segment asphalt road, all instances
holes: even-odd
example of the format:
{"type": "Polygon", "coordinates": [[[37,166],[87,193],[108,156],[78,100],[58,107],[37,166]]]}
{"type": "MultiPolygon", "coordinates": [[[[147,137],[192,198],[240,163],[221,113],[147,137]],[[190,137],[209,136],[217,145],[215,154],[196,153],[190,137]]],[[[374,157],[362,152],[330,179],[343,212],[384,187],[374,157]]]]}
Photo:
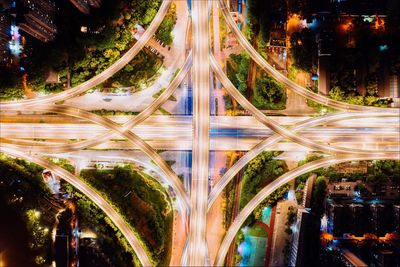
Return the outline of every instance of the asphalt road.
{"type": "MultiPolygon", "coordinates": [[[[9,142],[5,139],[12,139],[14,144],[27,145],[31,146],[38,145],[49,145],[53,142],[57,143],[57,145],[70,143],[70,140],[83,139],[92,139],[109,132],[109,130],[96,124],[42,124],[36,123],[32,124],[22,123],[4,123],[0,125],[0,137],[2,142],[9,142]],[[46,139],[48,142],[38,141],[34,141],[38,139],[42,140],[46,139]]],[[[384,128],[330,127],[318,126],[301,130],[301,135],[306,138],[335,145],[339,143],[349,146],[365,143],[365,140],[370,140],[369,145],[382,147],[386,144],[389,145],[399,143],[400,136],[397,128],[388,126],[384,128]]],[[[143,124],[132,129],[132,132],[151,145],[153,148],[161,150],[191,150],[192,132],[190,121],[183,123],[171,124],[167,127],[156,125],[143,124]]],[[[260,129],[220,128],[212,128],[210,131],[210,150],[241,150],[246,151],[251,149],[255,146],[263,139],[271,137],[275,133],[269,129],[260,129]]],[[[118,134],[114,134],[109,138],[116,141],[121,144],[127,144],[120,141],[124,140],[118,134]]],[[[292,150],[302,147],[302,145],[292,146],[292,150]]],[[[43,151],[43,148],[36,150],[32,148],[33,151],[43,151]]],[[[126,149],[132,149],[132,146],[127,146],[126,149]]],[[[290,142],[280,144],[294,144],[290,142]]],[[[115,150],[119,146],[115,144],[115,150]]]]}
{"type": "Polygon", "coordinates": [[[333,100],[324,96],[315,93],[297,84],[289,79],[277,70],[266,61],[256,50],[249,42],[236,25],[232,17],[231,17],[229,9],[228,9],[224,0],[219,0],[221,10],[227,24],[230,30],[234,33],[240,44],[255,62],[262,68],[270,75],[275,79],[285,85],[287,88],[304,97],[326,106],[341,110],[348,111],[367,111],[386,112],[390,112],[390,109],[384,108],[369,107],[360,105],[355,105],[333,100]]]}
{"type": "Polygon", "coordinates": [[[148,41],[152,38],[168,11],[172,0],[163,0],[159,9],[149,26],[138,41],[119,59],[104,71],[85,82],[77,86],[59,93],[49,95],[39,98],[27,100],[23,100],[8,102],[0,102],[0,109],[3,110],[19,108],[20,109],[28,108],[29,106],[43,104],[49,104],[68,99],[83,93],[105,81],[111,77],[124,67],[141,51],[148,41]]]}
{"type": "Polygon", "coordinates": [[[99,207],[112,221],[122,233],[135,252],[143,266],[152,266],[152,262],[148,257],[142,243],[138,239],[130,227],[119,214],[118,212],[113,209],[111,205],[94,190],[81,180],[80,178],[73,175],[64,169],[43,159],[12,149],[0,146],[0,151],[9,155],[24,159],[37,164],[50,170],[71,184],[77,189],[79,190],[99,207]]]}
{"type": "Polygon", "coordinates": [[[330,157],[311,162],[288,172],[282,175],[263,188],[241,211],[229,228],[220,246],[214,266],[222,266],[224,262],[226,254],[231,243],[242,225],[246,219],[260,203],[276,189],[303,174],[319,168],[328,166],[348,161],[385,159],[398,160],[400,156],[399,153],[389,153],[383,156],[374,156],[368,155],[358,156],[354,155],[352,156],[330,157]]]}
{"type": "Polygon", "coordinates": [[[190,212],[190,224],[188,242],[187,266],[205,266],[207,254],[206,231],[207,206],[208,190],[209,160],[209,136],[210,114],[210,82],[209,45],[209,1],[192,1],[192,10],[193,56],[192,80],[193,90],[193,134],[192,157],[192,170],[190,212]]]}
{"type": "MultiPolygon", "coordinates": [[[[129,227],[105,200],[74,176],[61,168],[23,151],[60,153],[97,146],[115,137],[127,140],[129,144],[143,151],[162,171],[167,182],[174,188],[178,198],[178,205],[189,212],[190,218],[187,253],[183,255],[185,265],[194,266],[207,266],[206,222],[207,212],[227,183],[252,159],[262,151],[281,145],[284,139],[290,141],[283,150],[289,150],[293,146],[328,153],[331,157],[315,161],[292,170],[278,178],[260,191],[239,214],[228,230],[219,249],[214,265],[219,266],[223,264],[228,248],[245,219],[263,199],[280,186],[300,175],[318,168],[352,160],[399,159],[398,146],[398,126],[387,125],[388,132],[381,128],[383,122],[374,122],[385,117],[399,118],[400,110],[353,105],[336,101],[314,93],[290,80],[272,67],[251,45],[236,26],[227,8],[224,0],[219,1],[221,10],[231,31],[235,34],[239,42],[257,64],[278,81],[297,94],[321,104],[346,112],[315,118],[290,122],[285,126],[256,109],[231,83],[210,52],[209,15],[210,10],[209,1],[192,1],[193,63],[193,119],[188,122],[193,125],[184,130],[173,124],[168,124],[168,119],[159,119],[158,125],[133,127],[144,121],[168,99],[187,74],[192,64],[192,58],[190,54],[183,67],[165,91],[148,108],[121,125],[111,120],[77,108],[52,104],[81,94],[106,80],[129,63],[154,34],[168,10],[171,0],[164,0],[153,21],[142,36],[129,51],[102,73],[75,87],[57,94],[35,99],[0,103],[1,110],[6,111],[33,110],[58,113],[89,121],[93,125],[76,127],[71,125],[57,126],[60,132],[62,126],[67,131],[65,135],[59,134],[54,139],[81,134],[86,140],[65,144],[43,144],[36,146],[30,143],[26,146],[14,146],[20,141],[12,139],[13,144],[2,144],[1,149],[5,153],[29,160],[50,169],[71,183],[94,201],[114,222],[128,240],[144,266],[149,266],[151,263],[143,248],[129,227]],[[210,71],[211,69],[229,94],[259,122],[247,121],[243,123],[242,131],[230,129],[233,122],[226,118],[220,125],[227,124],[225,133],[209,133],[212,126],[210,115],[210,71]],[[151,145],[157,147],[157,142],[167,144],[173,147],[190,143],[193,155],[192,166],[191,192],[189,197],[176,174],[151,145]],[[221,178],[208,196],[209,151],[218,145],[223,149],[233,148],[234,143],[247,146],[249,151],[221,178]],[[365,125],[358,120],[359,129],[354,125],[343,125],[342,120],[370,118],[365,125]],[[332,128],[320,126],[328,123],[337,123],[332,128]],[[235,138],[241,134],[240,142],[235,138]],[[361,139],[357,134],[364,134],[361,139]]],[[[20,129],[12,121],[2,133],[9,137],[33,137],[20,129]]],[[[34,135],[43,136],[53,130],[43,124],[42,129],[33,127],[34,135]]]]}
{"type": "MultiPolygon", "coordinates": [[[[313,150],[322,151],[333,154],[342,154],[344,153],[351,154],[378,153],[373,151],[353,148],[349,149],[327,145],[313,141],[312,139],[305,138],[278,124],[265,115],[251,104],[235,87],[218,64],[213,56],[210,56],[211,67],[218,78],[224,86],[225,90],[246,110],[250,112],[256,119],[277,133],[289,140],[307,147],[313,150]]],[[[399,116],[399,109],[386,109],[385,112],[375,112],[380,113],[390,114],[394,116],[399,116]]],[[[367,110],[363,111],[366,112],[367,110]]]]}

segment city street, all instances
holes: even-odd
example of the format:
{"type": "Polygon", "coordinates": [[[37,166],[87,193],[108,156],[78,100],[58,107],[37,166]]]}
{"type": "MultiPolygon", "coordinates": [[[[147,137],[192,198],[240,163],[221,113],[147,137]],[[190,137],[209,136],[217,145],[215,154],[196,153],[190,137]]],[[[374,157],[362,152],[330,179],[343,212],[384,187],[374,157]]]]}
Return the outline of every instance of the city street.
{"type": "MultiPolygon", "coordinates": [[[[45,168],[72,185],[101,209],[123,235],[143,266],[153,266],[155,261],[153,253],[134,228],[110,200],[111,196],[104,197],[80,178],[81,170],[98,170],[98,163],[105,170],[112,170],[121,164],[128,163],[156,180],[166,190],[165,199],[170,198],[174,212],[170,229],[171,247],[163,248],[171,266],[211,266],[238,265],[237,256],[245,250],[234,243],[240,230],[249,217],[263,201],[283,185],[291,183],[291,198],[271,207],[273,221],[267,228],[268,239],[265,258],[269,261],[268,266],[282,266],[284,262],[283,252],[286,242],[285,226],[289,206],[297,206],[294,196],[294,180],[299,176],[318,169],[346,162],[386,160],[400,160],[400,109],[350,104],[315,93],[307,88],[308,76],[298,75],[292,80],[288,78],[284,64],[278,54],[274,54],[267,60],[252,46],[246,31],[234,19],[247,20],[248,11],[244,3],[228,7],[230,0],[193,1],[162,0],[160,7],[153,15],[140,34],[135,34],[136,42],[122,53],[116,61],[95,76],[76,86],[57,93],[26,99],[0,102],[0,152],[13,158],[23,159],[45,168]],[[262,69],[287,92],[286,109],[278,111],[260,110],[243,94],[243,88],[228,77],[226,62],[230,55],[246,52],[254,62],[255,69],[262,69]],[[128,86],[127,93],[108,93],[95,90],[104,82],[126,66],[145,47],[158,49],[164,57],[163,65],[154,79],[149,80],[147,88],[131,93],[128,86]],[[243,177],[254,171],[247,169],[262,152],[278,151],[271,160],[283,160],[288,163],[283,171],[251,192],[254,197],[242,206],[241,198],[248,187],[242,187],[243,177]],[[157,33],[173,3],[176,9],[176,20],[171,24],[172,44],[166,47],[156,40],[157,33]],[[75,169],[69,172],[46,158],[66,159],[75,169]],[[238,106],[241,116],[228,115],[235,114],[224,97],[231,97],[238,106]],[[313,101],[328,108],[325,113],[309,106],[306,101],[313,101]],[[311,153],[319,158],[300,166],[299,161],[305,160],[311,153]],[[229,183],[236,186],[232,199],[226,194],[229,183]],[[233,160],[229,157],[235,153],[239,156],[233,160]],[[226,208],[229,201],[232,209],[227,212],[226,208]],[[226,213],[231,215],[226,223],[226,213]],[[246,8],[242,14],[241,5],[246,8]]],[[[271,178],[260,171],[258,179],[271,178]]]]}

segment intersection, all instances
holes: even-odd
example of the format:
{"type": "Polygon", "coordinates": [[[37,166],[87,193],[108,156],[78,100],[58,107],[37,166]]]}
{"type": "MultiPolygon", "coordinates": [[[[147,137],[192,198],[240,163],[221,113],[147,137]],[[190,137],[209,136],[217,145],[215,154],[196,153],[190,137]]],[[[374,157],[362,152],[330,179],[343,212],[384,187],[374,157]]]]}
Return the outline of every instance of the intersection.
{"type": "MultiPolygon", "coordinates": [[[[224,0],[218,2],[227,24],[245,50],[261,68],[296,94],[340,111],[317,117],[284,117],[279,119],[267,116],[251,104],[234,86],[213,54],[210,43],[211,0],[191,0],[192,47],[179,71],[164,91],[144,110],[123,123],[114,121],[77,107],[68,106],[58,103],[88,91],[116,73],[132,60],[151,38],[161,23],[172,1],[164,0],[150,25],[133,47],[108,69],[84,83],[56,94],[34,99],[0,103],[1,112],[35,111],[41,114],[56,114],[75,118],[85,122],[85,128],[82,123],[61,124],[45,123],[32,131],[23,130],[30,124],[2,122],[1,137],[1,152],[33,162],[50,170],[79,189],[102,209],[122,232],[144,266],[151,266],[152,262],[134,232],[106,200],[86,185],[77,177],[42,158],[42,154],[50,151],[55,154],[82,150],[106,143],[110,145],[111,139],[120,138],[127,142],[122,146],[131,145],[130,149],[141,150],[161,171],[166,183],[172,187],[177,196],[180,215],[187,226],[183,235],[187,236],[187,242],[182,254],[181,266],[222,266],[229,246],[243,223],[260,202],[280,186],[302,174],[318,168],[348,161],[384,159],[400,159],[398,134],[400,110],[392,108],[379,108],[354,105],[336,101],[315,93],[294,83],[270,65],[250,44],[234,22],[224,0]],[[251,160],[263,151],[270,149],[284,141],[290,144],[283,149],[289,150],[320,151],[328,157],[294,169],[278,178],[259,192],[246,206],[235,219],[222,240],[214,263],[209,258],[206,238],[207,212],[230,181],[251,160]],[[210,103],[211,99],[210,80],[211,73],[218,79],[225,91],[241,105],[252,117],[243,118],[210,116],[210,103]],[[162,115],[158,117],[153,115],[172,95],[188,74],[191,74],[193,97],[193,116],[162,115]],[[224,173],[219,181],[209,191],[209,150],[239,150],[247,152],[233,166],[224,173]],[[186,190],[178,176],[156,150],[192,150],[190,190],[186,190]],[[235,128],[232,140],[223,133],[212,134],[213,129],[233,129],[232,125],[247,131],[240,136],[235,128]],[[56,142],[37,142],[32,139],[51,139],[48,132],[60,131],[56,142]],[[73,142],[62,142],[63,139],[81,139],[73,142]],[[357,121],[357,125],[345,124],[350,120],[357,121]]],[[[11,122],[14,115],[7,115],[11,122]]]]}

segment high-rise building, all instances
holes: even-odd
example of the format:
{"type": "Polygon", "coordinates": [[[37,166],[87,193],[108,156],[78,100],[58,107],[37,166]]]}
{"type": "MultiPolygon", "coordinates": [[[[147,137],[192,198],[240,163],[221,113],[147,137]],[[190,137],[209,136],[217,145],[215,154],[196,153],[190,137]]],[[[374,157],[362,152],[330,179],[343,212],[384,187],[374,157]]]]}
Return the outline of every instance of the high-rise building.
{"type": "Polygon", "coordinates": [[[383,236],[385,234],[384,223],[382,219],[384,218],[384,214],[385,206],[381,204],[375,204],[375,203],[370,205],[371,215],[371,226],[373,233],[379,236],[383,236]]]}
{"type": "Polygon", "coordinates": [[[99,8],[101,4],[101,0],[70,0],[70,1],[79,11],[83,13],[88,14],[90,13],[90,8],[92,7],[99,8]]]}
{"type": "Polygon", "coordinates": [[[400,205],[393,205],[394,215],[394,221],[395,229],[396,231],[400,231],[400,205]]]}
{"type": "Polygon", "coordinates": [[[393,251],[392,250],[382,249],[380,250],[378,250],[377,253],[374,253],[374,257],[372,258],[376,259],[375,266],[382,267],[387,267],[398,266],[395,261],[395,255],[393,251]]]}
{"type": "Polygon", "coordinates": [[[10,58],[9,42],[11,37],[10,36],[11,22],[9,17],[5,14],[0,13],[0,66],[4,66],[8,65],[10,58]]]}
{"type": "Polygon", "coordinates": [[[17,3],[21,6],[18,7],[21,12],[19,12],[19,16],[17,18],[18,27],[23,31],[27,33],[33,37],[43,42],[47,42],[52,40],[56,37],[57,29],[54,19],[56,11],[56,6],[54,2],[50,0],[21,0],[17,3]]]}
{"type": "Polygon", "coordinates": [[[350,267],[367,267],[368,265],[361,259],[356,255],[348,250],[345,249],[340,251],[341,253],[341,264],[342,262],[343,266],[350,267]]]}
{"type": "Polygon", "coordinates": [[[364,206],[360,204],[357,203],[353,203],[349,205],[350,212],[350,216],[351,232],[352,233],[357,236],[361,236],[365,233],[366,225],[364,213],[364,206]]]}
{"type": "Polygon", "coordinates": [[[345,232],[345,210],[343,205],[339,204],[333,204],[331,203],[327,205],[328,224],[327,227],[328,234],[329,233],[336,237],[342,237],[345,232]]]}
{"type": "Polygon", "coordinates": [[[292,243],[289,260],[289,266],[297,266],[299,267],[306,266],[307,248],[307,232],[311,226],[310,220],[312,219],[310,216],[309,212],[304,209],[299,209],[297,213],[296,230],[293,235],[292,243]]]}

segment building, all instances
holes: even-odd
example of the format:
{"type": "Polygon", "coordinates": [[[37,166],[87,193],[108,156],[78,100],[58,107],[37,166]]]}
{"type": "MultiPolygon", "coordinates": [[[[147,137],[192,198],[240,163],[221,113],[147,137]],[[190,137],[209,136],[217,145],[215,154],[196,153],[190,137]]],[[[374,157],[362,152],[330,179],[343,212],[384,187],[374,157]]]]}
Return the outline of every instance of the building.
{"type": "Polygon", "coordinates": [[[331,234],[335,237],[342,237],[345,232],[345,225],[347,224],[347,220],[345,218],[345,209],[343,205],[339,204],[329,203],[327,209],[328,224],[327,225],[327,232],[331,234]]]}
{"type": "Polygon", "coordinates": [[[391,182],[387,182],[379,185],[376,190],[376,194],[381,198],[387,199],[391,199],[395,200],[400,198],[400,185],[399,183],[391,182]]]}
{"type": "MultiPolygon", "coordinates": [[[[378,31],[385,29],[385,20],[387,16],[387,6],[388,0],[331,0],[316,1],[312,8],[312,16],[324,25],[318,34],[316,39],[318,46],[318,73],[319,79],[318,88],[318,92],[323,95],[328,95],[331,88],[330,71],[329,67],[332,59],[329,59],[331,53],[327,53],[323,52],[323,46],[333,44],[332,40],[327,33],[333,29],[337,24],[337,22],[350,25],[350,30],[343,31],[339,37],[343,46],[350,48],[356,47],[356,37],[352,29],[356,25],[360,26],[358,22],[362,20],[370,22],[369,26],[364,27],[371,27],[378,31]]],[[[392,107],[400,107],[400,84],[398,75],[392,75],[389,70],[389,64],[388,59],[383,52],[379,62],[380,66],[376,79],[377,87],[376,92],[379,97],[384,98],[389,98],[393,100],[392,107]]],[[[361,96],[365,96],[367,92],[367,80],[368,70],[366,64],[359,64],[358,66],[354,66],[356,78],[356,87],[361,96]]],[[[381,52],[386,49],[383,45],[381,52]]],[[[311,23],[311,18],[306,19],[311,23]]]]}
{"type": "Polygon", "coordinates": [[[392,75],[389,69],[389,65],[387,55],[384,55],[381,59],[380,66],[381,66],[378,73],[378,88],[377,93],[379,97],[384,98],[389,98],[393,99],[393,106],[395,107],[399,107],[400,101],[400,83],[399,79],[400,77],[397,75],[392,75]]]}
{"type": "Polygon", "coordinates": [[[333,0],[331,1],[336,12],[357,15],[376,15],[376,14],[380,15],[386,13],[386,6],[387,0],[333,0]]]}
{"type": "Polygon", "coordinates": [[[294,232],[292,242],[289,260],[289,266],[296,266],[298,267],[305,266],[305,262],[307,254],[306,252],[307,246],[306,247],[307,242],[307,238],[306,233],[310,224],[311,217],[308,211],[304,209],[298,209],[297,215],[296,226],[297,231],[294,232]]]}
{"type": "Polygon", "coordinates": [[[318,79],[319,77],[318,86],[318,92],[323,95],[328,95],[330,88],[330,63],[332,51],[332,32],[327,30],[323,30],[317,34],[316,39],[318,46],[318,79]]]}
{"type": "Polygon", "coordinates": [[[389,97],[393,98],[393,106],[396,107],[400,107],[400,76],[396,75],[391,75],[390,77],[389,88],[390,86],[389,93],[389,97]]]}
{"type": "Polygon", "coordinates": [[[310,208],[311,204],[312,192],[315,181],[317,177],[317,175],[315,174],[311,174],[313,175],[310,175],[305,184],[303,196],[302,206],[305,208],[310,208]]]}
{"type": "Polygon", "coordinates": [[[368,222],[365,221],[364,210],[364,206],[360,204],[354,203],[353,203],[349,205],[350,215],[351,220],[350,223],[351,225],[350,230],[351,228],[351,233],[357,236],[362,236],[365,232],[368,222]]]}
{"type": "Polygon", "coordinates": [[[362,260],[353,253],[348,250],[344,249],[345,250],[341,250],[341,261],[345,267],[367,267],[368,265],[362,260]]]}
{"type": "Polygon", "coordinates": [[[400,205],[393,205],[394,215],[394,219],[395,231],[400,231],[400,205]]]}
{"type": "Polygon", "coordinates": [[[89,14],[90,12],[90,7],[99,8],[101,4],[101,0],[70,0],[71,3],[81,12],[85,14],[89,14]]]}
{"type": "Polygon", "coordinates": [[[17,3],[19,11],[17,18],[17,24],[20,29],[31,36],[43,42],[53,41],[57,32],[57,28],[54,19],[56,12],[56,6],[54,2],[50,0],[21,0],[17,3]]]}
{"type": "Polygon", "coordinates": [[[378,236],[384,236],[386,231],[385,230],[385,223],[383,219],[385,215],[385,206],[381,204],[377,204],[375,203],[370,205],[371,217],[371,228],[372,232],[378,236]]]}
{"type": "Polygon", "coordinates": [[[382,249],[373,254],[373,258],[375,259],[376,266],[381,267],[391,267],[396,266],[395,259],[395,255],[393,251],[392,250],[382,249]]]}
{"type": "Polygon", "coordinates": [[[346,197],[351,198],[356,197],[355,189],[357,184],[362,182],[351,182],[343,181],[341,182],[333,183],[329,183],[328,186],[328,193],[330,197],[346,197]]]}
{"type": "Polygon", "coordinates": [[[0,13],[0,66],[6,66],[8,65],[10,61],[10,57],[9,42],[11,38],[10,34],[11,26],[11,21],[9,17],[5,14],[0,13]]]}

